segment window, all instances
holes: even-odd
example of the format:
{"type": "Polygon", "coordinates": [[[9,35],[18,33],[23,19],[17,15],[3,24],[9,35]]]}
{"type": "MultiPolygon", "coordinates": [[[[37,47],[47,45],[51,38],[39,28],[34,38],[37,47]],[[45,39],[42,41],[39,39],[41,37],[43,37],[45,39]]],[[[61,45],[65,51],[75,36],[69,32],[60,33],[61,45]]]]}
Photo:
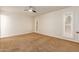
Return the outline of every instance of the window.
{"type": "Polygon", "coordinates": [[[73,17],[72,13],[65,13],[64,18],[64,35],[67,37],[72,38],[73,36],[73,17]]]}

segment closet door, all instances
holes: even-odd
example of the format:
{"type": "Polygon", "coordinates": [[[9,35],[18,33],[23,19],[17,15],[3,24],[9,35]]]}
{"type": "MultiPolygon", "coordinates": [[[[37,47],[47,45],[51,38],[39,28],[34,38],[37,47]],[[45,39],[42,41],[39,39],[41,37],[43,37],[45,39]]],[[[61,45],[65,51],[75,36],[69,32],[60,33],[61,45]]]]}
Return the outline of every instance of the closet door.
{"type": "Polygon", "coordinates": [[[69,38],[73,38],[73,17],[72,13],[68,12],[69,13],[65,13],[64,18],[64,36],[69,38]]]}

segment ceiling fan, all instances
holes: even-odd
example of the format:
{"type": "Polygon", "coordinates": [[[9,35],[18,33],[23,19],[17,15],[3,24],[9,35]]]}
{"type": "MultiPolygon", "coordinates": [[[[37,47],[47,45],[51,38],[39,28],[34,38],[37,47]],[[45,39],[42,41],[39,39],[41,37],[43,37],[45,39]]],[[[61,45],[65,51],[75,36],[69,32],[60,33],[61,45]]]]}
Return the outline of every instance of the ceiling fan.
{"type": "Polygon", "coordinates": [[[36,9],[34,7],[30,6],[27,8],[29,9],[25,8],[24,11],[29,12],[37,13],[36,9]]]}

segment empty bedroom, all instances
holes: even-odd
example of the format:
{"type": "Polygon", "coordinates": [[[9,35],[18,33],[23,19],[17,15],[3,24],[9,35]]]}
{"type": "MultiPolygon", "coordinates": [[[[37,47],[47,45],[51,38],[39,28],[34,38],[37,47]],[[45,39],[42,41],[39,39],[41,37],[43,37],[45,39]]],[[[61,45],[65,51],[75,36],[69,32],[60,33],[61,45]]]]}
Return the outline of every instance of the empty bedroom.
{"type": "Polygon", "coordinates": [[[0,52],[79,52],[79,7],[77,6],[0,6],[0,52]]]}

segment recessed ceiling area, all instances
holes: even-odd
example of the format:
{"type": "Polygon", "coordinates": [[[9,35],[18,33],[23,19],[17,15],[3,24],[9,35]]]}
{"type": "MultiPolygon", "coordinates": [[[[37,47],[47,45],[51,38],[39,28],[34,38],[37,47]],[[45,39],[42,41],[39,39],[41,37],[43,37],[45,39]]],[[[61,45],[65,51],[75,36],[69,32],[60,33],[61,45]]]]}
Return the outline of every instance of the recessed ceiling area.
{"type": "Polygon", "coordinates": [[[27,10],[29,6],[1,6],[1,11],[5,12],[5,11],[10,12],[14,12],[18,13],[16,12],[23,13],[21,12],[28,14],[26,15],[35,16],[40,15],[46,13],[58,10],[69,7],[70,6],[32,6],[37,12],[38,13],[33,13],[24,11],[25,7],[27,10]]]}

